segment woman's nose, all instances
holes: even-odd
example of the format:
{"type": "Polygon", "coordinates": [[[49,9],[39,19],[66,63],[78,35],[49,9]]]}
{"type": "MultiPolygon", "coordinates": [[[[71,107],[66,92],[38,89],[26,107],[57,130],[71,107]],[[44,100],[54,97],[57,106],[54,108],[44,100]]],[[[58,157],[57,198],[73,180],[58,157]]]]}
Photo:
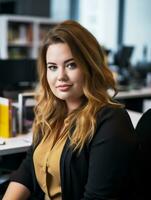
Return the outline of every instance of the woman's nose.
{"type": "Polygon", "coordinates": [[[58,80],[61,81],[66,81],[68,78],[66,71],[64,68],[60,68],[58,72],[58,80]]]}

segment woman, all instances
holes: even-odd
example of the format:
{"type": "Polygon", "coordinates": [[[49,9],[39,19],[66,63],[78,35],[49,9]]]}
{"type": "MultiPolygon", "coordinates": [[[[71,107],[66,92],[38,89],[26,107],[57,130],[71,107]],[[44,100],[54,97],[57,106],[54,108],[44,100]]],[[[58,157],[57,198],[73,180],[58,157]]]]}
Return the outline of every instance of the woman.
{"type": "Polygon", "coordinates": [[[122,106],[111,98],[108,93],[108,89],[112,89],[116,92],[115,83],[111,72],[107,66],[102,48],[92,34],[78,23],[74,21],[68,20],[58,25],[48,33],[41,49],[39,60],[39,73],[40,83],[35,110],[35,118],[33,126],[33,134],[34,132],[33,144],[26,158],[23,162],[20,167],[11,177],[11,181],[3,200],[21,200],[28,199],[31,194],[35,194],[35,199],[70,200],[91,200],[124,199],[128,194],[127,188],[128,182],[128,177],[136,146],[133,140],[133,127],[127,113],[122,106]]]}

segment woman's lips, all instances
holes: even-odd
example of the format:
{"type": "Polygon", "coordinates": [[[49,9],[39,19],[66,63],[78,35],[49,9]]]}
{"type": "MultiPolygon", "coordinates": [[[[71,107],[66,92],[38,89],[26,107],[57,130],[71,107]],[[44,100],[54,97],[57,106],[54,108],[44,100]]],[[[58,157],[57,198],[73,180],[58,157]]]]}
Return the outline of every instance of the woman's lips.
{"type": "Polygon", "coordinates": [[[57,86],[57,88],[61,91],[68,91],[72,85],[61,85],[57,86]]]}

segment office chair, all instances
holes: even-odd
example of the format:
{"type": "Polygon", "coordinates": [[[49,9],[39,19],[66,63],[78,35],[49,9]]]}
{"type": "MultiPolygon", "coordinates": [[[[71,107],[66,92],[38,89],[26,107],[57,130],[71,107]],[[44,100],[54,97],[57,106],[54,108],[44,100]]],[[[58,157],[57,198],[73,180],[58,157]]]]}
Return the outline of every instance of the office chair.
{"type": "Polygon", "coordinates": [[[133,173],[134,177],[135,191],[135,198],[133,199],[142,200],[146,200],[151,199],[151,183],[150,185],[151,179],[151,109],[150,109],[144,113],[140,119],[136,127],[135,131],[137,139],[139,146],[138,153],[136,157],[136,160],[134,169],[133,173]]]}

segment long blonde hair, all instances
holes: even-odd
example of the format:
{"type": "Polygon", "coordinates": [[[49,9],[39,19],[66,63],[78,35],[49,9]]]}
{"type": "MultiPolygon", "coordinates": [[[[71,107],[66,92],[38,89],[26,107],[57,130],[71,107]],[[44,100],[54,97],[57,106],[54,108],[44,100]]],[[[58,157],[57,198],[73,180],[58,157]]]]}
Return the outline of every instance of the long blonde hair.
{"type": "Polygon", "coordinates": [[[59,137],[67,136],[70,140],[70,143],[74,150],[78,150],[80,152],[85,144],[91,141],[95,132],[96,124],[96,116],[98,111],[103,107],[107,105],[114,107],[119,107],[122,105],[115,103],[109,95],[107,89],[112,89],[116,92],[116,85],[112,73],[109,69],[107,65],[104,53],[100,45],[92,34],[86,29],[78,23],[72,20],[68,20],[61,23],[51,30],[48,33],[45,39],[41,48],[38,62],[39,80],[39,88],[36,99],[37,103],[35,107],[35,119],[33,125],[34,139],[34,143],[40,142],[40,139],[46,134],[53,134],[55,138],[54,143],[58,140],[59,137]],[[57,98],[51,91],[47,81],[46,74],[46,53],[49,45],[56,43],[66,43],[70,47],[73,57],[75,61],[81,68],[84,74],[84,82],[83,86],[84,98],[82,105],[77,109],[68,115],[67,112],[67,108],[65,102],[62,100],[57,98]],[[73,133],[71,135],[70,130],[74,127],[73,133]]]}

